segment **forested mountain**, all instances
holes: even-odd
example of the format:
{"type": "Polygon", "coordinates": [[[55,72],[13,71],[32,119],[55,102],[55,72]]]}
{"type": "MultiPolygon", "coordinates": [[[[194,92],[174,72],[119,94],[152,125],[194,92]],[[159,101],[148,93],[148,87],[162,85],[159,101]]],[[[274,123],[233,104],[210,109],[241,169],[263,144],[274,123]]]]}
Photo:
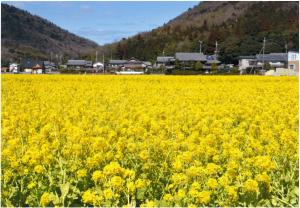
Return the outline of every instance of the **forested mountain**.
{"type": "Polygon", "coordinates": [[[119,42],[107,45],[104,47],[107,51],[112,50],[115,58],[126,58],[135,57],[144,60],[153,60],[164,51],[166,55],[174,55],[175,52],[194,52],[199,51],[199,40],[203,41],[203,51],[209,54],[213,53],[215,49],[215,41],[218,41],[219,45],[220,59],[227,63],[236,63],[238,55],[250,55],[258,53],[262,46],[263,37],[266,37],[266,53],[271,52],[281,52],[285,51],[285,44],[288,44],[288,48],[298,49],[299,45],[298,41],[299,8],[298,2],[202,2],[198,5],[160,27],[149,32],[145,32],[126,39],[125,38],[119,42]]]}
{"type": "Polygon", "coordinates": [[[2,61],[15,60],[22,58],[49,59],[51,51],[53,55],[63,55],[63,59],[72,58],[79,58],[94,59],[96,48],[100,54],[105,53],[106,60],[111,57],[115,59],[127,59],[133,57],[143,60],[147,60],[154,61],[158,55],[162,55],[163,51],[165,55],[174,55],[175,52],[194,52],[199,51],[199,40],[203,41],[202,50],[206,54],[212,54],[215,49],[215,41],[219,42],[219,52],[221,61],[228,63],[237,63],[237,57],[240,55],[250,55],[258,53],[262,46],[263,37],[266,37],[266,53],[273,52],[284,52],[286,43],[290,49],[299,49],[299,2],[229,2],[210,1],[202,2],[162,26],[147,32],[141,33],[129,38],[123,38],[121,41],[100,47],[95,43],[91,41],[77,36],[65,30],[42,18],[32,15],[27,12],[5,4],[1,4],[1,13],[2,61]]]}
{"type": "Polygon", "coordinates": [[[53,60],[57,56],[62,56],[63,59],[72,58],[77,58],[86,54],[92,53],[98,45],[91,41],[77,36],[67,31],[44,19],[9,5],[1,3],[1,10],[1,53],[2,63],[9,61],[19,61],[20,58],[43,59],[49,59],[52,51],[53,60]]]}

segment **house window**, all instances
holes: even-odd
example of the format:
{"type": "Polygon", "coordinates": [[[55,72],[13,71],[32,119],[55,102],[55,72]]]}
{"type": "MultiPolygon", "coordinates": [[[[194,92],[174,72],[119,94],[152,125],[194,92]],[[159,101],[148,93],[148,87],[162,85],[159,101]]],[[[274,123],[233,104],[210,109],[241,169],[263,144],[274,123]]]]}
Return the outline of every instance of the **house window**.
{"type": "Polygon", "coordinates": [[[294,66],[296,65],[292,64],[291,64],[289,68],[292,70],[294,70],[294,66]]]}

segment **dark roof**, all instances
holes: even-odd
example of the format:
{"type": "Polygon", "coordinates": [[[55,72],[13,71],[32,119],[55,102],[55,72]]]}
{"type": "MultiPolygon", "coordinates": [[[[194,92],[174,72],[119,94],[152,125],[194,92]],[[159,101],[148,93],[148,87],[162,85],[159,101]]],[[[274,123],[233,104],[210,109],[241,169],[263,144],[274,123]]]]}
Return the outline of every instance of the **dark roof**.
{"type": "Polygon", "coordinates": [[[93,67],[93,65],[92,61],[86,61],[86,66],[91,67],[93,67]]]}
{"type": "Polygon", "coordinates": [[[92,61],[80,60],[68,60],[67,65],[72,66],[92,66],[92,61]]]}
{"type": "Polygon", "coordinates": [[[36,65],[38,65],[43,66],[43,62],[42,61],[30,60],[23,60],[22,62],[21,60],[20,66],[21,64],[21,68],[31,68],[36,65]]]}
{"type": "Polygon", "coordinates": [[[125,60],[109,60],[109,64],[124,64],[128,61],[125,60]]]}
{"type": "Polygon", "coordinates": [[[172,56],[158,56],[157,58],[157,62],[162,62],[162,63],[175,61],[175,58],[172,56]]]}
{"type": "Polygon", "coordinates": [[[239,59],[255,59],[257,57],[255,56],[239,56],[239,59]]]}
{"type": "Polygon", "coordinates": [[[87,63],[86,62],[85,60],[68,60],[67,65],[78,65],[76,66],[80,65],[84,65],[83,66],[87,63]]]}
{"type": "Polygon", "coordinates": [[[285,53],[271,53],[269,54],[257,54],[256,57],[257,61],[269,61],[274,62],[283,61],[281,62],[287,61],[287,54],[285,53]]]}
{"type": "Polygon", "coordinates": [[[50,66],[54,67],[57,65],[53,62],[47,61],[45,61],[43,62],[45,67],[49,67],[50,66]]]}
{"type": "Polygon", "coordinates": [[[175,58],[179,60],[180,61],[206,61],[206,56],[204,54],[200,53],[186,53],[180,52],[175,54],[175,58]]]}
{"type": "Polygon", "coordinates": [[[142,64],[143,62],[138,60],[134,58],[129,59],[126,63],[127,64],[142,64]]]}

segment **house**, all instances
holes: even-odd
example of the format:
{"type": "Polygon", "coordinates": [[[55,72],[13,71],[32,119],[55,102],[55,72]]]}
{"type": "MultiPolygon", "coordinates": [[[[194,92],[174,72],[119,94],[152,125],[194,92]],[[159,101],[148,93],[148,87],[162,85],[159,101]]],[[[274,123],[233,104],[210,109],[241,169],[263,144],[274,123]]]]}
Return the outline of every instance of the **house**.
{"type": "Polygon", "coordinates": [[[217,59],[217,55],[206,55],[206,61],[204,62],[203,69],[210,71],[211,70],[213,65],[214,65],[219,69],[221,68],[220,64],[222,63],[217,59]]]}
{"type": "Polygon", "coordinates": [[[247,72],[247,69],[251,69],[255,65],[256,61],[256,56],[239,56],[239,69],[241,74],[243,74],[247,72]]]}
{"type": "Polygon", "coordinates": [[[141,61],[133,57],[131,59],[127,60],[111,60],[108,62],[108,66],[110,69],[119,70],[139,70],[144,70],[151,67],[151,62],[143,61],[141,61]]]}
{"type": "Polygon", "coordinates": [[[26,73],[31,73],[40,74],[45,72],[44,63],[43,61],[31,60],[23,60],[20,65],[21,70],[22,70],[26,73]]]}
{"type": "Polygon", "coordinates": [[[9,72],[14,73],[19,73],[20,72],[20,68],[19,64],[15,63],[11,63],[9,66],[9,72]]]}
{"type": "Polygon", "coordinates": [[[206,56],[202,53],[188,53],[180,52],[175,54],[175,59],[181,62],[186,62],[184,63],[191,62],[202,62],[206,61],[206,56]]]}
{"type": "Polygon", "coordinates": [[[67,64],[67,68],[70,69],[92,69],[93,67],[92,61],[80,60],[68,60],[67,64]]]}
{"type": "Polygon", "coordinates": [[[288,62],[288,58],[286,53],[272,53],[268,54],[258,54],[251,56],[240,56],[239,59],[239,71],[240,69],[241,73],[245,73],[250,70],[255,69],[262,69],[264,68],[264,64],[268,63],[269,64],[271,68],[284,68],[286,67],[288,62]]]}
{"type": "Polygon", "coordinates": [[[155,64],[155,68],[158,68],[163,67],[167,69],[173,69],[175,64],[175,59],[176,61],[175,57],[171,56],[158,56],[155,64]]]}
{"type": "Polygon", "coordinates": [[[289,51],[288,54],[288,69],[291,70],[295,71],[295,72],[299,73],[299,51],[289,51]]]}
{"type": "Polygon", "coordinates": [[[256,57],[256,62],[257,67],[263,67],[264,63],[269,63],[272,68],[283,68],[287,66],[287,54],[285,53],[271,53],[269,54],[257,54],[256,57]]]}
{"type": "Polygon", "coordinates": [[[1,71],[2,73],[9,72],[9,67],[2,66],[1,69],[1,71]]]}
{"type": "Polygon", "coordinates": [[[93,68],[96,69],[103,69],[104,68],[104,64],[100,62],[97,62],[93,64],[93,68]]]}
{"type": "Polygon", "coordinates": [[[128,60],[109,60],[108,65],[109,68],[114,69],[121,69],[127,61],[128,60]]]}
{"type": "Polygon", "coordinates": [[[147,61],[143,61],[142,67],[143,66],[145,68],[152,68],[152,66],[151,62],[147,61]]]}
{"type": "Polygon", "coordinates": [[[142,61],[141,61],[133,57],[131,59],[127,60],[128,61],[124,64],[124,68],[127,69],[133,69],[140,70],[146,68],[146,65],[142,63],[144,62],[142,61]]]}
{"type": "Polygon", "coordinates": [[[53,62],[48,61],[44,61],[43,63],[44,65],[45,73],[50,73],[54,71],[57,71],[58,70],[58,66],[53,62]]]}
{"type": "Polygon", "coordinates": [[[212,66],[216,64],[219,69],[219,65],[221,62],[217,59],[217,55],[205,55],[202,53],[184,53],[180,52],[175,54],[175,59],[183,66],[180,66],[184,69],[190,69],[198,62],[202,63],[203,65],[203,69],[210,70],[211,70],[212,66]]]}
{"type": "Polygon", "coordinates": [[[43,74],[44,72],[43,68],[44,70],[43,64],[41,65],[37,63],[38,64],[33,65],[32,68],[32,73],[35,74],[43,74]]]}

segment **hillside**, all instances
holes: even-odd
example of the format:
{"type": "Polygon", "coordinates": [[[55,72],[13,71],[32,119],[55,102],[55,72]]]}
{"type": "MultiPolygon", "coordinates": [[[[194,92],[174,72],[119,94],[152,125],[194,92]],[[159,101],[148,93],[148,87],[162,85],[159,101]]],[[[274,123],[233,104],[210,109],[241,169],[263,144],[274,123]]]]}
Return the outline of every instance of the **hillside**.
{"type": "Polygon", "coordinates": [[[299,49],[299,44],[298,40],[299,8],[298,2],[203,2],[160,27],[151,31],[142,33],[113,44],[106,45],[105,48],[112,48],[115,58],[125,58],[136,57],[143,60],[153,60],[164,51],[166,55],[172,55],[176,52],[190,51],[191,52],[199,51],[199,40],[203,40],[203,51],[206,53],[213,53],[215,49],[215,40],[219,42],[220,59],[227,63],[237,63],[237,57],[240,55],[251,55],[259,52],[262,46],[262,41],[265,36],[267,40],[266,47],[266,53],[271,52],[281,52],[285,50],[285,45],[287,42],[288,48],[299,49]]]}
{"type": "Polygon", "coordinates": [[[1,43],[2,47],[1,52],[2,63],[9,61],[18,60],[21,58],[48,59],[52,51],[53,57],[60,56],[64,59],[71,58],[75,58],[92,52],[98,45],[91,41],[77,36],[40,17],[32,15],[27,12],[6,4],[1,4],[1,43]]]}

